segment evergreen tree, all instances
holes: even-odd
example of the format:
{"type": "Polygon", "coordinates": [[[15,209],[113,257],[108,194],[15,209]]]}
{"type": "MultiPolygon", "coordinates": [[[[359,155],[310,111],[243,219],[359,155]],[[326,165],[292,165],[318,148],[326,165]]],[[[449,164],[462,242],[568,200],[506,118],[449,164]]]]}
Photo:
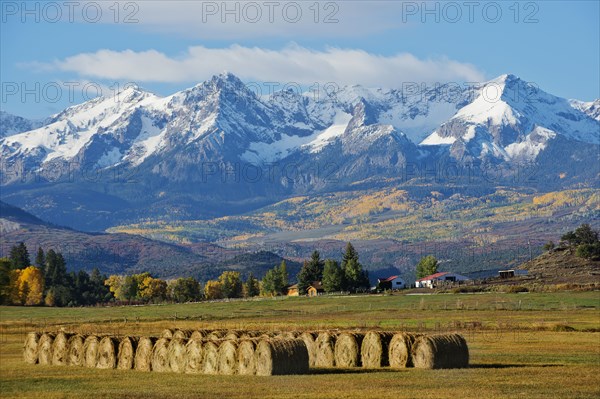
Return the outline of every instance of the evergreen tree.
{"type": "Polygon", "coordinates": [[[54,279],[57,260],[57,256],[56,252],[51,248],[46,255],[46,261],[44,270],[45,278],[45,283],[47,290],[54,285],[53,277],[54,279]]]}
{"type": "Polygon", "coordinates": [[[359,261],[359,257],[357,252],[351,243],[347,243],[346,249],[343,255],[342,261],[343,279],[343,288],[352,291],[356,291],[360,287],[364,285],[364,275],[362,267],[359,261]]]}
{"type": "Polygon", "coordinates": [[[327,259],[324,264],[324,268],[322,282],[323,287],[326,292],[333,292],[340,291],[342,288],[343,273],[341,268],[338,262],[331,259],[327,259]]]}
{"type": "Polygon", "coordinates": [[[246,282],[244,285],[244,297],[249,298],[251,298],[259,295],[260,293],[260,285],[258,279],[255,278],[252,273],[250,273],[246,282]]]}
{"type": "Polygon", "coordinates": [[[10,274],[11,272],[11,263],[9,259],[5,258],[0,258],[0,304],[10,304],[11,284],[10,274]]]}
{"type": "Polygon", "coordinates": [[[29,254],[27,248],[23,242],[18,243],[20,244],[14,246],[11,248],[9,258],[11,262],[11,266],[13,270],[20,269],[24,269],[31,265],[29,254]]]}
{"type": "Polygon", "coordinates": [[[45,266],[45,255],[43,249],[40,247],[39,247],[36,255],[35,262],[35,266],[36,266],[42,270],[44,270],[45,266]]]}
{"type": "Polygon", "coordinates": [[[310,285],[315,281],[321,281],[323,277],[323,270],[324,264],[320,257],[320,253],[316,250],[312,253],[310,261],[305,261],[298,275],[298,289],[300,294],[305,294],[309,285],[310,285]]]}
{"type": "Polygon", "coordinates": [[[279,270],[282,288],[284,288],[288,286],[289,282],[289,278],[287,270],[287,267],[285,259],[280,263],[279,270]]]}

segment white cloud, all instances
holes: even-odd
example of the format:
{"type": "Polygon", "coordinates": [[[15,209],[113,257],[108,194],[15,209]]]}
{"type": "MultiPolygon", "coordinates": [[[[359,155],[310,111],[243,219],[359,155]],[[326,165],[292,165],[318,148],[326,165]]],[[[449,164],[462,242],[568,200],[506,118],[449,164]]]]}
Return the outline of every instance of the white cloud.
{"type": "Polygon", "coordinates": [[[368,34],[382,32],[402,26],[402,3],[392,1],[221,1],[148,1],[136,3],[136,8],[131,7],[128,11],[136,22],[133,26],[149,31],[175,34],[204,39],[218,39],[235,40],[253,38],[272,38],[276,37],[291,39],[299,37],[363,37],[368,34]]]}
{"type": "Polygon", "coordinates": [[[399,87],[406,82],[421,82],[480,81],[484,79],[484,74],[472,65],[445,58],[420,59],[409,53],[401,53],[390,56],[383,56],[356,49],[329,48],[323,51],[317,51],[294,45],[278,50],[234,45],[229,47],[213,49],[200,46],[190,47],[184,54],[174,57],[152,50],[138,52],[130,50],[121,51],[101,50],[94,53],[82,53],[52,63],[53,68],[65,72],[73,72],[87,78],[108,79],[125,81],[175,83],[197,83],[223,71],[228,71],[246,80],[288,82],[303,84],[334,82],[340,85],[359,84],[371,87],[399,87]]]}

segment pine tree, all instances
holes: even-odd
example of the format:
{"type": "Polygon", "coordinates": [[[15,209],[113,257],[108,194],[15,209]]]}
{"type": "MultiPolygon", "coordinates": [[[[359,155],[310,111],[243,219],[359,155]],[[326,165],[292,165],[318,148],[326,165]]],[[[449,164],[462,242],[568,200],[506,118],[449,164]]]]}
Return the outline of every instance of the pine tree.
{"type": "Polygon", "coordinates": [[[334,292],[342,290],[342,277],[343,273],[341,268],[337,261],[331,259],[327,259],[324,264],[324,268],[322,282],[323,287],[326,292],[334,292]]]}
{"type": "Polygon", "coordinates": [[[20,269],[24,269],[31,265],[29,254],[27,248],[23,242],[18,243],[20,244],[14,246],[11,248],[9,258],[11,262],[11,266],[13,270],[20,269]]]}
{"type": "Polygon", "coordinates": [[[310,260],[305,262],[303,266],[298,275],[298,288],[300,294],[305,294],[310,284],[311,284],[315,281],[321,281],[323,277],[323,270],[324,264],[320,257],[319,251],[315,250],[312,254],[310,260]]]}
{"type": "Polygon", "coordinates": [[[282,288],[286,287],[289,283],[289,278],[287,270],[287,267],[285,259],[283,259],[279,267],[279,271],[281,280],[282,288]]]}
{"type": "Polygon", "coordinates": [[[258,279],[255,278],[252,273],[250,273],[246,282],[244,286],[244,297],[249,298],[251,298],[259,295],[260,293],[260,285],[258,279]]]}
{"type": "Polygon", "coordinates": [[[40,247],[39,247],[36,255],[35,262],[35,266],[36,266],[42,270],[44,270],[45,266],[45,255],[43,249],[40,247]]]}
{"type": "Polygon", "coordinates": [[[364,285],[364,275],[362,267],[359,261],[359,257],[357,252],[351,243],[347,243],[345,252],[344,252],[342,260],[343,282],[344,289],[351,291],[356,291],[360,287],[364,285]]]}

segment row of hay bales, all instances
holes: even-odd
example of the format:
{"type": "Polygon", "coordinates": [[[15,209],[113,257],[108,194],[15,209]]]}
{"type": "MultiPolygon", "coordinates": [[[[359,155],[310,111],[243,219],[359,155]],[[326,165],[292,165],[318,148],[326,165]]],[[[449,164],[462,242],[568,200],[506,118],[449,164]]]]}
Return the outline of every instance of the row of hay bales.
{"type": "Polygon", "coordinates": [[[28,333],[24,346],[24,361],[31,364],[89,367],[93,368],[185,373],[267,375],[300,374],[308,372],[308,353],[303,340],[281,337],[272,337],[268,335],[241,338],[237,335],[219,332],[206,334],[182,331],[170,337],[122,337],[70,334],[63,332],[55,333],[28,333]]]}
{"type": "Polygon", "coordinates": [[[369,368],[391,367],[396,368],[412,367],[433,369],[438,368],[460,368],[468,366],[469,354],[466,341],[461,335],[455,334],[429,336],[399,332],[394,333],[378,331],[360,332],[336,332],[332,331],[268,333],[257,331],[199,330],[174,330],[166,329],[157,337],[120,337],[56,333],[31,333],[27,335],[24,350],[24,361],[34,364],[69,365],[102,368],[132,369],[144,371],[217,374],[273,375],[278,374],[305,374],[310,367],[369,368]]]}
{"type": "Polygon", "coordinates": [[[349,368],[353,367],[374,368],[386,367],[399,368],[413,367],[430,369],[447,368],[461,368],[468,367],[469,357],[468,347],[465,339],[460,334],[430,335],[411,334],[403,332],[385,332],[381,331],[357,332],[342,332],[338,333],[326,331],[318,333],[304,332],[299,337],[305,342],[309,355],[309,367],[332,367],[349,368]]]}

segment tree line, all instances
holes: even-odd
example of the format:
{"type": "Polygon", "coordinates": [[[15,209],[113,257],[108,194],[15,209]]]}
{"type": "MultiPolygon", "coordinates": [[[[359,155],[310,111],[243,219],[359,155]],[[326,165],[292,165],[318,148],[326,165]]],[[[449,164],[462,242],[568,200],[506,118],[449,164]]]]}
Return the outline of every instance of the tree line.
{"type": "MultiPolygon", "coordinates": [[[[62,254],[51,249],[47,251],[40,247],[32,264],[27,247],[22,242],[11,248],[9,258],[0,258],[0,304],[6,305],[87,306],[119,301],[126,302],[154,303],[171,302],[179,303],[203,300],[212,300],[230,298],[248,298],[260,296],[286,295],[290,283],[285,260],[267,272],[260,282],[251,272],[244,280],[240,272],[232,271],[224,271],[217,279],[208,281],[203,285],[193,277],[180,278],[167,281],[153,276],[149,273],[143,273],[127,275],[102,275],[96,267],[89,273],[84,270],[68,272],[66,263],[62,254]]],[[[333,259],[321,259],[319,252],[315,250],[309,260],[305,261],[297,277],[299,295],[305,295],[310,285],[320,282],[326,292],[349,291],[354,292],[370,288],[368,274],[359,261],[359,254],[349,242],[342,256],[341,263],[333,259]]]]}

